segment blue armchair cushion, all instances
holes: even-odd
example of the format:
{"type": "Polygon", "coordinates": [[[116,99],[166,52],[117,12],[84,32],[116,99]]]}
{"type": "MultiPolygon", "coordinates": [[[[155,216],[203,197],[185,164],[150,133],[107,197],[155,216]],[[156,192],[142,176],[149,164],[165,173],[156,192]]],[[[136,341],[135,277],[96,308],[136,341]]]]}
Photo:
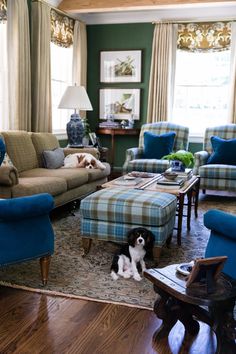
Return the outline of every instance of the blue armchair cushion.
{"type": "Polygon", "coordinates": [[[161,159],[162,157],[171,153],[174,145],[174,141],[176,134],[175,132],[169,132],[164,134],[158,135],[148,131],[144,131],[144,148],[143,157],[147,159],[161,159]]]}
{"type": "Polygon", "coordinates": [[[220,138],[216,136],[212,136],[211,138],[211,142],[213,150],[213,151],[212,155],[208,158],[207,163],[208,164],[221,164],[232,165],[236,165],[236,139],[231,139],[227,140],[220,138]]]}
{"type": "Polygon", "coordinates": [[[5,145],[2,139],[0,137],[0,167],[2,163],[3,162],[6,150],[5,145]]]}
{"type": "Polygon", "coordinates": [[[236,226],[236,216],[219,210],[213,209],[204,214],[204,224],[207,228],[211,230],[210,237],[206,249],[205,253],[205,257],[211,257],[222,256],[226,255],[228,258],[224,266],[223,271],[226,274],[236,279],[236,260],[235,256],[236,248],[236,232],[235,234],[236,226]]]}

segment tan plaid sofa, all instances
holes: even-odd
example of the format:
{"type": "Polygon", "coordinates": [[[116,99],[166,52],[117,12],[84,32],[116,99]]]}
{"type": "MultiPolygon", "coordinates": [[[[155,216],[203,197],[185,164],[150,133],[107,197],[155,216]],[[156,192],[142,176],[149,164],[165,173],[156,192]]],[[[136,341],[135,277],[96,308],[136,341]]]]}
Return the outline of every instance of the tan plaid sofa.
{"type": "MultiPolygon", "coordinates": [[[[0,133],[5,143],[7,153],[14,166],[0,166],[0,198],[9,198],[18,197],[42,193],[50,193],[54,198],[55,206],[59,206],[82,197],[92,192],[96,191],[97,187],[107,181],[107,177],[110,173],[110,168],[109,164],[105,163],[106,169],[102,171],[97,169],[74,168],[68,169],[47,169],[43,167],[42,154],[43,150],[52,150],[59,147],[59,143],[56,137],[50,133],[35,133],[23,131],[8,131],[0,133]]],[[[89,152],[98,158],[98,153],[97,149],[91,148],[76,149],[64,148],[64,152],[65,156],[71,153],[80,152],[89,152]]]]}

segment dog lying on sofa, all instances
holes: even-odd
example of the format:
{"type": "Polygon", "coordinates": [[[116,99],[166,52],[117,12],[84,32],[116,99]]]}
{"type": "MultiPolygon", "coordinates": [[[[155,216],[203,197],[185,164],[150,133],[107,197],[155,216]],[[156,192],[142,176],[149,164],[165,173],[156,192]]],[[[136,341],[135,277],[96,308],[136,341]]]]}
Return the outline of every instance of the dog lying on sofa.
{"type": "Polygon", "coordinates": [[[99,169],[104,170],[106,167],[97,159],[91,154],[89,153],[73,153],[75,154],[70,154],[66,156],[64,160],[64,164],[63,168],[82,168],[95,169],[99,169]]]}

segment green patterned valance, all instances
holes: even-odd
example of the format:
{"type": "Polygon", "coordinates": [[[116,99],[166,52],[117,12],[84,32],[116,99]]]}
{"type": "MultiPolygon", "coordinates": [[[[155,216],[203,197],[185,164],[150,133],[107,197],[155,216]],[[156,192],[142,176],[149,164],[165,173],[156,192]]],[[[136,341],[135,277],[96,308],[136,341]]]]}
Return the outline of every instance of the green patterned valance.
{"type": "Polygon", "coordinates": [[[73,43],[74,20],[65,15],[60,14],[54,10],[52,8],[51,11],[51,41],[57,45],[64,47],[70,47],[73,43]]]}
{"type": "Polygon", "coordinates": [[[217,22],[213,23],[198,23],[178,24],[178,33],[177,48],[179,49],[193,51],[220,51],[229,49],[231,40],[231,27],[230,22],[217,22]]]}
{"type": "Polygon", "coordinates": [[[3,22],[5,22],[7,19],[7,7],[6,0],[0,0],[0,23],[3,22]]]}

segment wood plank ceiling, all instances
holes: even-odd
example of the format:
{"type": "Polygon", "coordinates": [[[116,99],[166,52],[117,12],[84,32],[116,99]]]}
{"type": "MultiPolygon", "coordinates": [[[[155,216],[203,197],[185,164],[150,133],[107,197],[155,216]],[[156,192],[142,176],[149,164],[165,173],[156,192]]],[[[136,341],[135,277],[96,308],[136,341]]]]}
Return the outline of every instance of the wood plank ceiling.
{"type": "Polygon", "coordinates": [[[235,3],[235,0],[220,0],[216,1],[210,0],[173,0],[136,0],[138,1],[130,0],[74,0],[62,0],[58,8],[66,12],[77,13],[92,13],[99,12],[122,11],[128,11],[139,10],[147,10],[156,9],[168,6],[174,6],[204,4],[217,4],[222,3],[222,5],[225,3],[235,3]]]}

